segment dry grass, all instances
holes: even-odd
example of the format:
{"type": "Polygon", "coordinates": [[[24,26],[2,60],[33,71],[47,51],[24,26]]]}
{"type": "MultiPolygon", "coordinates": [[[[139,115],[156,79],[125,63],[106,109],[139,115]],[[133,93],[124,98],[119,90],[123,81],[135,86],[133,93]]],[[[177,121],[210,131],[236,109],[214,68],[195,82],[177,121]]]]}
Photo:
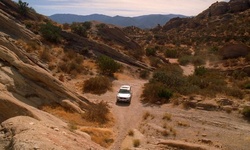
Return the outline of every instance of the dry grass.
{"type": "Polygon", "coordinates": [[[104,147],[107,148],[114,142],[113,135],[113,133],[111,131],[102,129],[94,128],[84,128],[80,130],[87,133],[91,136],[91,138],[94,142],[99,144],[104,147]]]}
{"type": "Polygon", "coordinates": [[[177,122],[177,123],[179,126],[188,127],[190,126],[189,123],[184,122],[180,121],[177,122]]]}
{"type": "Polygon", "coordinates": [[[69,130],[73,132],[74,131],[78,129],[77,125],[74,123],[70,123],[72,122],[68,123],[68,126],[69,130]]]}
{"type": "Polygon", "coordinates": [[[139,147],[140,145],[140,140],[138,139],[134,139],[133,142],[133,146],[135,147],[139,147]]]}
{"type": "Polygon", "coordinates": [[[166,120],[171,121],[172,119],[171,120],[172,115],[168,113],[165,113],[163,117],[161,118],[164,120],[166,120]]]}
{"type": "MultiPolygon", "coordinates": [[[[100,122],[96,122],[92,120],[87,119],[81,114],[67,110],[60,105],[58,104],[52,104],[50,105],[45,105],[40,107],[40,109],[58,117],[63,120],[69,123],[69,125],[70,131],[72,127],[73,128],[75,128],[70,125],[87,126],[92,126],[96,127],[100,126],[112,126],[113,124],[113,118],[109,112],[106,114],[105,115],[106,118],[104,118],[108,120],[104,122],[103,121],[100,125],[100,122]]],[[[101,114],[101,116],[97,115],[96,117],[103,117],[101,114]]],[[[88,108],[91,109],[91,106],[88,108]]]]}
{"type": "Polygon", "coordinates": [[[88,106],[86,113],[82,115],[84,119],[85,119],[91,122],[95,122],[99,124],[105,124],[109,122],[110,120],[109,113],[110,115],[109,107],[107,103],[102,101],[102,102],[96,104],[92,104],[89,108],[88,106]]]}
{"type": "Polygon", "coordinates": [[[145,112],[143,116],[143,120],[147,120],[150,116],[153,120],[154,116],[147,111],[148,112],[145,112]]]}
{"type": "Polygon", "coordinates": [[[130,136],[134,136],[134,131],[133,130],[129,130],[128,135],[130,136]]]}
{"type": "Polygon", "coordinates": [[[46,47],[42,48],[42,49],[39,54],[39,58],[45,62],[50,62],[52,59],[52,57],[50,49],[46,47]]]}

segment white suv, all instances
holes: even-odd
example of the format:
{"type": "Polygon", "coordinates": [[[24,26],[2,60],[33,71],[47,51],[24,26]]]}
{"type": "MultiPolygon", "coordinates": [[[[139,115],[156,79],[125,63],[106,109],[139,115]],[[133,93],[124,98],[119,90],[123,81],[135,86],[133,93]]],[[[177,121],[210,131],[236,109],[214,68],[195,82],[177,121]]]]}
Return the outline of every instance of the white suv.
{"type": "Polygon", "coordinates": [[[131,86],[127,85],[122,85],[124,86],[121,86],[118,92],[117,97],[117,102],[129,102],[130,103],[132,97],[131,86]]]}

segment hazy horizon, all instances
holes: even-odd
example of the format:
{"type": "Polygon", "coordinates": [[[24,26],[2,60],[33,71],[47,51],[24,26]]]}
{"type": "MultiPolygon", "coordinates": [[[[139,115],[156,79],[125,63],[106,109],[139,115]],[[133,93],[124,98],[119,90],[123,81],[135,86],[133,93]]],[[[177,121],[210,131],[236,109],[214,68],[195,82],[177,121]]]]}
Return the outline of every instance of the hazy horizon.
{"type": "MultiPolygon", "coordinates": [[[[27,0],[23,0],[21,1],[29,3],[29,7],[33,8],[39,13],[48,16],[55,14],[71,14],[82,15],[101,14],[109,16],[115,16],[134,17],[143,15],[160,14],[164,15],[169,14],[178,14],[188,16],[196,16],[217,1],[214,0],[188,0],[190,1],[182,0],[177,1],[173,0],[157,0],[151,1],[147,0],[141,1],[143,0],[136,0],[138,1],[130,0],[125,1],[123,0],[106,0],[105,2],[102,0],[45,0],[41,1],[27,0]]],[[[19,0],[13,0],[17,2],[19,0]]],[[[222,0],[225,1],[230,1],[228,0],[222,0]]]]}

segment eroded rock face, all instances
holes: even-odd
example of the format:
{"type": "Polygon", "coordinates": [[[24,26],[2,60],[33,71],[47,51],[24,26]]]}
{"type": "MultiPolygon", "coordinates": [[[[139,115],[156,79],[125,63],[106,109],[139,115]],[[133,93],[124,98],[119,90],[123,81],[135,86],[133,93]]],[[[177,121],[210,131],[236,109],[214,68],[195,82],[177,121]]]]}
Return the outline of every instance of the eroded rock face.
{"type": "Polygon", "coordinates": [[[103,148],[96,144],[91,141],[80,134],[72,132],[64,128],[60,124],[54,125],[56,124],[51,124],[45,121],[41,121],[25,116],[18,116],[5,121],[1,124],[2,128],[1,130],[4,131],[4,138],[9,139],[9,143],[5,145],[5,148],[10,149],[41,149],[45,150],[50,149],[66,150],[70,149],[79,150],[85,149],[102,150],[103,148]]]}
{"type": "Polygon", "coordinates": [[[244,11],[250,8],[250,1],[248,0],[231,0],[229,3],[229,8],[230,12],[235,13],[239,12],[244,11]]]}
{"type": "Polygon", "coordinates": [[[0,106],[1,113],[0,114],[0,122],[2,122],[10,118],[17,116],[29,116],[35,118],[37,118],[33,113],[26,108],[21,106],[22,105],[19,105],[14,102],[12,102],[11,97],[2,93],[1,92],[0,101],[1,105],[0,106]]]}
{"type": "Polygon", "coordinates": [[[248,0],[231,0],[231,1],[227,3],[228,2],[218,2],[218,1],[210,6],[209,8],[198,15],[197,18],[205,18],[214,16],[218,16],[223,15],[227,13],[236,13],[244,11],[250,8],[250,1],[248,0]]]}

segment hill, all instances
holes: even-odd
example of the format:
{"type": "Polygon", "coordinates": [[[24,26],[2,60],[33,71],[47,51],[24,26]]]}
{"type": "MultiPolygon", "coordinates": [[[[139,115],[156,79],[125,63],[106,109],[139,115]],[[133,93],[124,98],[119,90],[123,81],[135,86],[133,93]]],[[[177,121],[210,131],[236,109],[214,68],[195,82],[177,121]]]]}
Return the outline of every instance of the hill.
{"type": "Polygon", "coordinates": [[[112,17],[104,15],[98,14],[87,15],[85,16],[81,15],[67,14],[57,14],[49,16],[49,18],[57,22],[62,24],[65,23],[79,22],[92,21],[97,21],[102,22],[107,24],[111,24],[123,27],[130,26],[135,26],[143,29],[147,28],[147,29],[155,27],[159,24],[159,25],[163,25],[172,18],[179,17],[184,18],[187,16],[181,15],[172,14],[164,15],[157,14],[151,15],[146,15],[135,17],[130,17],[116,16],[112,17]]]}
{"type": "Polygon", "coordinates": [[[50,149],[71,150],[93,149],[98,150],[109,149],[113,150],[122,149],[199,149],[204,150],[211,149],[215,150],[220,149],[232,150],[249,148],[250,132],[249,122],[250,118],[250,54],[249,27],[250,17],[249,0],[232,0],[228,2],[216,2],[197,16],[190,18],[174,18],[163,25],[147,30],[132,26],[122,28],[114,25],[101,23],[96,21],[67,24],[59,24],[42,15],[38,14],[21,1],[15,3],[9,0],[1,0],[0,5],[0,136],[0,149],[50,149]],[[132,98],[131,103],[116,103],[116,96],[118,89],[127,83],[132,86],[132,98]]]}

